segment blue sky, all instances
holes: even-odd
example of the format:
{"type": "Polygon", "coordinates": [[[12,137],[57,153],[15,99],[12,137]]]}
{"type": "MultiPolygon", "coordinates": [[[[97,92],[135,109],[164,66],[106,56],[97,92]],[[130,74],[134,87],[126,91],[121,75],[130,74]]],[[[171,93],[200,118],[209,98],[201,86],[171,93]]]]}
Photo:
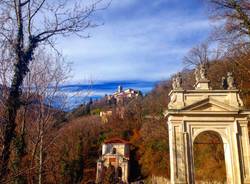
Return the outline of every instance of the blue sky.
{"type": "Polygon", "coordinates": [[[182,70],[183,66],[182,61],[183,56],[194,46],[206,40],[211,31],[212,26],[207,16],[208,12],[205,5],[202,0],[114,0],[108,9],[97,13],[94,18],[100,23],[104,22],[104,25],[87,31],[91,37],[88,39],[80,39],[76,36],[60,39],[58,46],[65,56],[67,61],[72,62],[72,82],[83,83],[88,80],[99,81],[132,80],[142,80],[157,81],[165,79],[175,72],[182,70]]]}

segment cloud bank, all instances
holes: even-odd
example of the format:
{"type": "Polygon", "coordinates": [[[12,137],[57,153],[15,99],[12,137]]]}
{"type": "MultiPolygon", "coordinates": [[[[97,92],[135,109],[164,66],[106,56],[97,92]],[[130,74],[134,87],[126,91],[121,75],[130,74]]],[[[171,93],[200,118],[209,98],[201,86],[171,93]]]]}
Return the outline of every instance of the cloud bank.
{"type": "Polygon", "coordinates": [[[123,80],[160,80],[168,78],[172,74],[183,69],[182,59],[189,49],[206,39],[211,30],[211,25],[206,14],[206,10],[204,4],[199,0],[187,0],[189,1],[175,0],[113,0],[109,8],[96,14],[94,19],[105,24],[94,29],[88,30],[91,37],[88,39],[80,39],[75,36],[68,37],[59,41],[59,49],[62,50],[68,61],[72,62],[73,76],[72,81],[76,81],[80,82],[89,79],[96,81],[123,80]]]}

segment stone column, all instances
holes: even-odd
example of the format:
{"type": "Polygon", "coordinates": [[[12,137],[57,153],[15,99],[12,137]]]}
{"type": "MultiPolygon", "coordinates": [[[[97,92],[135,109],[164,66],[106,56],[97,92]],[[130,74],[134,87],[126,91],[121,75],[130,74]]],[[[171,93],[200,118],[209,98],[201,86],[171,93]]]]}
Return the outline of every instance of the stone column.
{"type": "Polygon", "coordinates": [[[97,161],[97,166],[96,179],[96,183],[100,183],[101,182],[103,178],[102,179],[103,173],[103,162],[101,161],[97,161]]]}
{"type": "MultiPolygon", "coordinates": [[[[225,159],[227,170],[227,183],[240,184],[243,182],[241,176],[240,158],[239,151],[240,153],[239,144],[238,136],[239,138],[238,126],[237,122],[234,122],[231,126],[227,136],[228,136],[229,146],[229,150],[228,148],[225,152],[225,159]]],[[[225,144],[224,145],[225,147],[225,144]]]]}
{"type": "Polygon", "coordinates": [[[241,156],[240,160],[241,160],[242,169],[242,173],[243,183],[246,184],[250,184],[250,144],[248,132],[248,121],[243,121],[239,122],[239,144],[241,156]]]}
{"type": "Polygon", "coordinates": [[[192,139],[191,141],[190,133],[185,130],[184,134],[183,135],[184,141],[185,155],[186,161],[185,159],[186,166],[186,170],[187,180],[189,184],[194,183],[195,179],[194,178],[194,173],[193,152],[192,139]]]}
{"type": "Polygon", "coordinates": [[[128,161],[123,161],[122,166],[121,164],[122,172],[122,178],[123,182],[129,183],[128,182],[129,173],[127,172],[129,172],[128,167],[129,169],[128,165],[128,161]]]}
{"type": "Polygon", "coordinates": [[[186,163],[187,159],[188,161],[187,155],[185,149],[185,142],[182,122],[171,122],[171,119],[168,123],[169,131],[169,138],[170,158],[170,165],[171,179],[171,183],[174,184],[187,184],[188,182],[186,163]]]}

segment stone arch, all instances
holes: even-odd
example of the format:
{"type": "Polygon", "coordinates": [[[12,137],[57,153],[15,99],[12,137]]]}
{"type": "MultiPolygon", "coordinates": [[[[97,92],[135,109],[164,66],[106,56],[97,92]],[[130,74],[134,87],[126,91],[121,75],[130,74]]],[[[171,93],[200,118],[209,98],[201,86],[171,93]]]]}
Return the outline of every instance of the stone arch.
{"type": "Polygon", "coordinates": [[[175,88],[169,93],[170,101],[167,109],[164,114],[167,118],[169,135],[170,165],[171,184],[179,183],[186,184],[194,184],[194,178],[193,147],[193,142],[200,133],[206,131],[213,131],[218,133],[223,140],[227,177],[227,183],[234,184],[250,184],[250,144],[248,132],[248,124],[250,115],[250,111],[243,108],[244,106],[237,89],[217,90],[213,90],[210,86],[210,82],[207,78],[201,80],[197,80],[193,90],[185,90],[181,88],[175,88]]]}
{"type": "Polygon", "coordinates": [[[202,125],[205,123],[199,123],[199,125],[189,125],[192,127],[190,132],[192,136],[191,137],[190,141],[188,141],[191,146],[191,148],[188,160],[190,160],[191,164],[191,168],[190,169],[191,171],[190,176],[194,182],[194,161],[193,144],[195,140],[198,136],[204,132],[209,131],[216,132],[221,139],[223,143],[224,153],[225,165],[226,167],[227,183],[233,183],[233,181],[240,177],[239,176],[238,174],[236,177],[235,171],[239,172],[237,168],[236,167],[240,168],[238,167],[240,166],[235,166],[235,160],[234,162],[235,153],[239,151],[234,150],[237,149],[237,143],[232,141],[232,133],[233,135],[232,128],[230,132],[230,126],[226,125],[222,125],[225,123],[221,122],[217,123],[221,125],[217,127],[213,125],[213,122],[206,122],[206,125],[202,125]],[[214,126],[209,126],[212,125],[214,126]]]}
{"type": "MultiPolygon", "coordinates": [[[[228,144],[223,138],[219,132],[220,131],[215,131],[210,129],[206,129],[206,130],[199,131],[194,137],[192,145],[193,150],[193,154],[194,172],[194,180],[197,181],[197,176],[199,180],[200,179],[204,179],[204,181],[210,181],[211,179],[215,179],[216,183],[218,181],[219,183],[223,181],[224,184],[227,174],[226,162],[225,153],[225,144],[228,144]],[[198,171],[205,167],[206,169],[206,164],[209,164],[214,163],[211,165],[218,164],[217,162],[213,162],[215,161],[213,155],[213,151],[207,152],[207,150],[212,148],[209,145],[211,140],[214,140],[219,141],[215,143],[220,145],[219,147],[222,154],[223,154],[223,158],[221,157],[216,159],[220,159],[222,162],[218,165],[223,166],[217,171],[220,171],[218,176],[217,173],[214,173],[214,169],[219,167],[214,167],[212,166],[212,170],[209,166],[207,169],[208,169],[205,173],[207,173],[205,178],[203,174],[201,175],[198,174],[198,171]],[[201,162],[198,162],[203,166],[199,168],[199,169],[195,167],[197,162],[194,162],[198,160],[195,159],[199,157],[198,153],[199,153],[205,154],[205,157],[201,157],[203,158],[201,162]],[[198,148],[199,152],[195,152],[195,148],[198,148]],[[200,136],[204,136],[202,138],[205,138],[205,143],[204,141],[200,136]],[[204,145],[195,145],[198,143],[199,144],[200,143],[204,145]],[[205,164],[204,160],[209,161],[205,164]],[[206,152],[201,152],[205,150],[206,150],[206,152]],[[212,137],[208,137],[211,136],[212,134],[212,137]],[[212,158],[212,163],[211,161],[212,158]]],[[[218,149],[218,145],[216,146],[218,149]]]]}
{"type": "Polygon", "coordinates": [[[194,132],[194,135],[192,137],[192,144],[193,144],[196,138],[200,135],[205,132],[209,132],[209,131],[217,133],[217,135],[222,139],[220,140],[224,143],[222,144],[229,144],[229,139],[227,135],[222,131],[218,129],[214,128],[204,128],[200,129],[194,132]]]}

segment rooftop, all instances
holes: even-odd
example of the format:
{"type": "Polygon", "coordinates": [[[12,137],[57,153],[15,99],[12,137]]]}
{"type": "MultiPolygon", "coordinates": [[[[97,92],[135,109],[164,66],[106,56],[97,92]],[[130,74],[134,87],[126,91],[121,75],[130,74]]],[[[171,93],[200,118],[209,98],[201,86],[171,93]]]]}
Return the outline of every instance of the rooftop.
{"type": "Polygon", "coordinates": [[[115,138],[111,138],[104,141],[104,144],[121,143],[122,144],[131,144],[129,142],[125,140],[118,137],[113,137],[115,138]]]}

